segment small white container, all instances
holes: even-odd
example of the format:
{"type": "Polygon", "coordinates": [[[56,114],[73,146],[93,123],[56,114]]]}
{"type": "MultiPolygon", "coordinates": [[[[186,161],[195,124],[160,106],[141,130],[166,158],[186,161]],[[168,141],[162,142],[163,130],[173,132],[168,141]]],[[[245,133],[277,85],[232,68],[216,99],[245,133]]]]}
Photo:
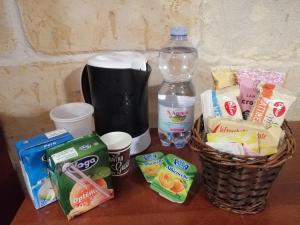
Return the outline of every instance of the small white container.
{"type": "Polygon", "coordinates": [[[69,103],[55,107],[50,112],[50,118],[54,121],[56,129],[59,129],[63,128],[70,132],[73,136],[75,138],[92,133],[95,129],[93,114],[94,110],[93,106],[89,104],[80,102],[75,102],[73,103],[69,103]]]}
{"type": "Polygon", "coordinates": [[[117,132],[113,132],[107,133],[101,136],[101,140],[107,145],[110,164],[111,168],[112,176],[122,176],[128,173],[130,165],[130,149],[132,142],[132,138],[130,134],[124,132],[120,132],[116,131],[117,132]]]}

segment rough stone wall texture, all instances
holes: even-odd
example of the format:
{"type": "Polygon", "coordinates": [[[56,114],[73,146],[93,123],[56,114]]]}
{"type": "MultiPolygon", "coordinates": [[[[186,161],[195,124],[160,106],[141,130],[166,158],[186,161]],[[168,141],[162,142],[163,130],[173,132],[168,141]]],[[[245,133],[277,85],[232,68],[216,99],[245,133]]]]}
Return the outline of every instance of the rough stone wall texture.
{"type": "Polygon", "coordinates": [[[13,30],[10,26],[8,22],[8,16],[5,10],[4,3],[2,0],[0,2],[0,32],[1,30],[0,39],[0,54],[2,55],[8,54],[12,51],[14,50],[15,45],[15,41],[14,37],[13,30]]]}
{"type": "Polygon", "coordinates": [[[106,1],[92,0],[88,1],[76,0],[42,1],[28,0],[20,0],[19,4],[26,35],[31,45],[34,50],[50,54],[73,53],[116,49],[120,50],[129,49],[144,50],[155,49],[163,44],[168,33],[168,25],[173,21],[177,21],[196,28],[199,23],[200,10],[199,1],[161,1],[157,0],[151,1],[126,0],[106,1]]]}
{"type": "MultiPolygon", "coordinates": [[[[286,71],[288,75],[286,86],[299,94],[300,52],[300,1],[290,0],[241,0],[237,1],[201,0],[117,0],[113,1],[101,0],[0,0],[0,119],[3,124],[6,136],[9,144],[11,158],[16,162],[14,147],[15,141],[41,132],[53,129],[53,125],[48,116],[49,110],[55,106],[70,101],[81,101],[81,97],[79,80],[82,67],[87,58],[102,51],[113,50],[137,50],[146,54],[153,69],[149,83],[150,126],[155,127],[157,118],[156,105],[156,97],[158,86],[162,80],[161,76],[157,68],[157,50],[167,41],[169,29],[172,24],[182,24],[188,27],[191,41],[199,49],[199,65],[193,80],[197,91],[197,99],[200,93],[211,86],[210,67],[218,65],[228,65],[271,68],[286,71]]],[[[288,120],[300,120],[300,101],[298,100],[288,115],[288,120]]],[[[196,106],[196,115],[200,114],[199,100],[196,106]]]]}

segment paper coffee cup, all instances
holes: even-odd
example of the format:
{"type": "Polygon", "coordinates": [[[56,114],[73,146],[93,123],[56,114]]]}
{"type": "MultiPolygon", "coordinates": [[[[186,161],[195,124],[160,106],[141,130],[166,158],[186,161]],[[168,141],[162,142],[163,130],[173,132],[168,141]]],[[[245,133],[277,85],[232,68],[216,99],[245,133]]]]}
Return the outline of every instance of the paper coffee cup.
{"type": "Polygon", "coordinates": [[[132,137],[127,133],[123,132],[111,132],[101,136],[101,140],[106,144],[108,149],[109,159],[111,166],[112,176],[122,176],[128,173],[130,164],[130,149],[132,141],[132,137]]]}

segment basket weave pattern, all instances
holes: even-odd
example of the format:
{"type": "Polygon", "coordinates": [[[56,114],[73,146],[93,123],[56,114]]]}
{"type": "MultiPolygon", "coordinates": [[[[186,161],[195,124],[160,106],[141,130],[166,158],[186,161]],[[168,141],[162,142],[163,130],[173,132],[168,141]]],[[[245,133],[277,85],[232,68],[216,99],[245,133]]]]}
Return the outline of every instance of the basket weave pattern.
{"type": "Polygon", "coordinates": [[[203,170],[203,181],[206,194],[209,200],[216,206],[226,210],[241,214],[254,214],[260,212],[265,208],[267,199],[272,183],[276,178],[286,160],[290,158],[295,150],[295,140],[286,120],[281,128],[285,131],[285,138],[280,144],[277,153],[273,155],[260,157],[238,156],[218,151],[205,144],[206,140],[206,135],[203,131],[203,121],[201,116],[195,123],[192,133],[192,137],[189,145],[191,149],[199,152],[203,170]]]}

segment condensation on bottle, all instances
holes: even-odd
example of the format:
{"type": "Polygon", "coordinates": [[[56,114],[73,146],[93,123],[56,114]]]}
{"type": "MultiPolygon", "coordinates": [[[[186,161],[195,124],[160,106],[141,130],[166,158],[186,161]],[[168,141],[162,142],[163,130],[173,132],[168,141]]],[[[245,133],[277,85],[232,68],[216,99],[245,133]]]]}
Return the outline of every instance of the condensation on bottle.
{"type": "Polygon", "coordinates": [[[163,76],[163,82],[160,86],[158,93],[158,131],[160,140],[163,146],[169,146],[173,143],[177,149],[185,147],[191,136],[191,130],[193,125],[194,117],[195,91],[191,79],[196,67],[198,56],[197,50],[189,43],[186,27],[171,27],[170,39],[168,43],[159,50],[159,68],[163,76]]]}

